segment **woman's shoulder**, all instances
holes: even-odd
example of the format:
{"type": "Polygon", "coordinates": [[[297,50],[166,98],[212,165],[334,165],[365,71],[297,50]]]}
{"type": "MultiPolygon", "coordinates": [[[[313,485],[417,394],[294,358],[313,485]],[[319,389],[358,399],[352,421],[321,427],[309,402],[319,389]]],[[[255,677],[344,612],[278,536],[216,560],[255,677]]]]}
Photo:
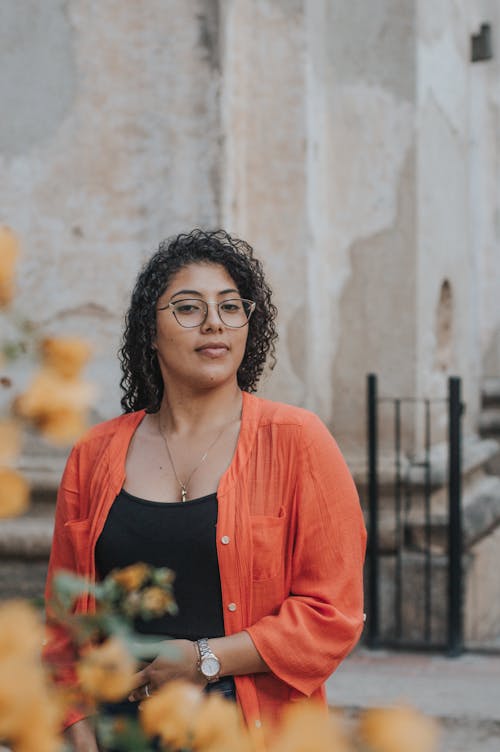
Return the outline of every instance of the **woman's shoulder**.
{"type": "Polygon", "coordinates": [[[253,406],[254,410],[258,415],[260,424],[269,424],[287,426],[294,426],[299,428],[306,433],[317,430],[327,431],[328,430],[318,415],[308,409],[294,405],[278,401],[262,398],[255,395],[247,395],[254,404],[253,406]]]}
{"type": "Polygon", "coordinates": [[[126,413],[96,424],[87,430],[79,439],[75,444],[75,448],[79,449],[100,444],[120,435],[125,436],[134,431],[136,427],[144,415],[144,410],[126,413]]]}

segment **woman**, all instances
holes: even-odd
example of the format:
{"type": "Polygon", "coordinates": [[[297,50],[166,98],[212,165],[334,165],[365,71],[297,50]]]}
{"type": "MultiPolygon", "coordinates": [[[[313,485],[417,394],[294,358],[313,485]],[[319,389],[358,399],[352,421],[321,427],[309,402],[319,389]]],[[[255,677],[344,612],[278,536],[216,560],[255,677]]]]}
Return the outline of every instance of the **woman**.
{"type": "MultiPolygon", "coordinates": [[[[274,356],[275,311],[261,268],[249,245],[224,233],[197,230],[163,243],[140,274],[132,296],[121,353],[124,415],[93,428],[72,450],[60,488],[47,588],[56,569],[71,569],[92,579],[139,559],[175,569],[179,616],[150,631],[175,637],[176,659],[157,658],[139,672],[130,702],[142,701],[169,679],[178,678],[221,687],[230,695],[232,687],[247,723],[258,728],[277,715],[287,702],[310,696],[325,703],[323,683],[358,640],[362,627],[362,570],[366,532],[354,484],[336,443],[316,415],[302,409],[252,396],[268,355],[274,356]]],[[[97,749],[88,723],[75,713],[68,733],[78,751],[97,749]]],[[[69,660],[69,647],[62,636],[48,647],[47,654],[54,661],[69,660]]],[[[90,603],[84,600],[78,607],[85,612],[90,603]]]]}

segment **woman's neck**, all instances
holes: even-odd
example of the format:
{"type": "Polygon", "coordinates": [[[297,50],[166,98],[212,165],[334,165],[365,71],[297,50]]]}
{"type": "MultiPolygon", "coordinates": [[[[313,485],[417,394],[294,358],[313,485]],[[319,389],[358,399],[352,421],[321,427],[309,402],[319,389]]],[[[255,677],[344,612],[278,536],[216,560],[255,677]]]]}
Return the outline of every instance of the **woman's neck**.
{"type": "Polygon", "coordinates": [[[236,382],[217,389],[194,393],[181,387],[166,386],[161,406],[157,417],[163,430],[171,434],[185,434],[202,433],[215,430],[234,420],[238,420],[241,416],[242,398],[242,393],[236,382]]]}

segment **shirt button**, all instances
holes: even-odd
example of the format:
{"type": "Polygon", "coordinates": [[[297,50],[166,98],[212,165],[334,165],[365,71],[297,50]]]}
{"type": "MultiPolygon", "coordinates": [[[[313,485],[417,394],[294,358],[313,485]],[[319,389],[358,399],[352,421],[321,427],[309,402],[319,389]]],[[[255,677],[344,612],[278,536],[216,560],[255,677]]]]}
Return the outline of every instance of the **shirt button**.
{"type": "Polygon", "coordinates": [[[232,602],[227,605],[229,611],[233,612],[237,610],[237,607],[235,603],[233,602],[232,602]]]}
{"type": "Polygon", "coordinates": [[[260,720],[258,718],[255,722],[255,727],[257,728],[261,728],[262,724],[260,720]]]}
{"type": "Polygon", "coordinates": [[[221,539],[222,544],[226,545],[227,544],[230,542],[230,537],[226,535],[223,535],[221,539]]]}

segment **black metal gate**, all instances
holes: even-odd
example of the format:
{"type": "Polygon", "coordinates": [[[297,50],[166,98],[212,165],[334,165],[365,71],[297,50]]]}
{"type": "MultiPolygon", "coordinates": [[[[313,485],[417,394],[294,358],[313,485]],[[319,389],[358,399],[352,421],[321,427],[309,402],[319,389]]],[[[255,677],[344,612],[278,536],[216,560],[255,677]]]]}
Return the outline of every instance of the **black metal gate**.
{"type": "Polygon", "coordinates": [[[461,443],[461,380],[455,376],[448,379],[448,396],[440,400],[379,397],[377,376],[371,373],[367,378],[368,424],[368,488],[367,612],[366,639],[370,647],[391,647],[445,650],[451,655],[459,655],[463,649],[462,586],[461,443]],[[441,410],[447,404],[447,477],[441,491],[440,525],[441,537],[436,554],[433,500],[434,494],[431,438],[432,410],[439,401],[441,410]],[[389,489],[381,506],[379,455],[379,414],[382,403],[392,411],[393,440],[389,489]],[[410,402],[412,411],[422,411],[423,449],[413,455],[404,452],[402,445],[402,413],[410,402]],[[409,520],[418,506],[418,546],[412,536],[409,520]],[[384,534],[391,539],[385,551],[381,533],[381,513],[391,521],[384,534]],[[419,473],[418,505],[412,475],[419,473]],[[436,615],[441,612],[441,620],[436,628],[436,615]],[[387,596],[383,607],[382,589],[387,596]]]}

